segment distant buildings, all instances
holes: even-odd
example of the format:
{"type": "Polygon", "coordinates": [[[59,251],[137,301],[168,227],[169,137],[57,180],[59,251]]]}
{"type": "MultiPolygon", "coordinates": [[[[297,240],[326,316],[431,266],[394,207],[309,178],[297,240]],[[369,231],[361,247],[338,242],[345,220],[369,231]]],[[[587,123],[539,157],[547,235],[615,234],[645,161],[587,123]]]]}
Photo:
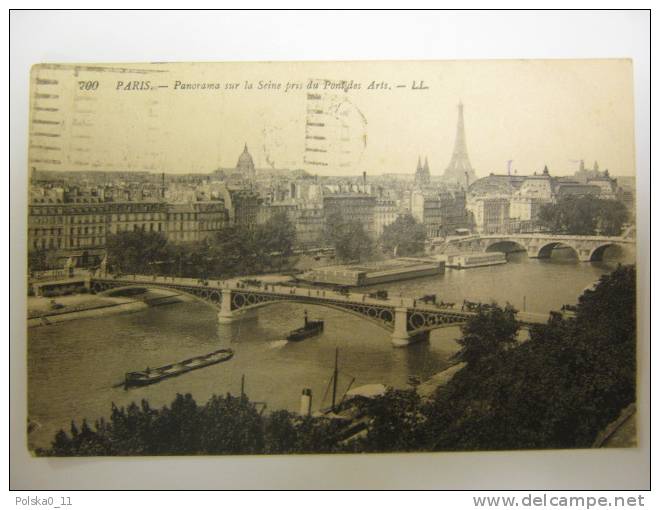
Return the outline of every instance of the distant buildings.
{"type": "Polygon", "coordinates": [[[257,224],[261,202],[261,199],[257,193],[251,190],[245,189],[229,189],[229,195],[230,199],[227,205],[227,209],[231,224],[238,226],[248,227],[257,224]]]}
{"type": "Polygon", "coordinates": [[[428,159],[419,157],[415,173],[379,175],[367,179],[367,174],[345,177],[318,177],[301,170],[257,169],[246,143],[234,168],[220,168],[208,174],[157,174],[142,172],[32,172],[28,224],[29,252],[45,252],[51,267],[97,264],[104,255],[108,235],[136,230],[161,233],[172,243],[198,242],[210,238],[227,225],[249,228],[265,223],[279,213],[285,214],[295,227],[297,248],[314,248],[326,245],[326,225],[329,218],[338,215],[345,219],[359,221],[375,241],[399,215],[410,213],[424,226],[428,237],[442,237],[467,229],[482,233],[527,232],[538,228],[538,216],[542,206],[569,196],[591,195],[607,199],[621,199],[631,211],[635,205],[634,179],[624,180],[621,186],[595,163],[592,169],[585,168],[583,162],[573,177],[553,177],[545,167],[539,175],[492,175],[476,180],[467,154],[462,107],[460,103],[456,139],[450,163],[441,178],[431,176],[428,159]]]}
{"type": "Polygon", "coordinates": [[[194,242],[208,238],[227,224],[227,212],[223,201],[176,203],[149,200],[130,202],[101,201],[97,197],[67,193],[60,202],[44,200],[34,200],[29,205],[28,228],[29,251],[47,251],[51,265],[61,268],[67,261],[74,265],[92,265],[102,260],[108,235],[131,231],[160,232],[171,242],[194,242]]]}
{"type": "Polygon", "coordinates": [[[67,190],[55,188],[32,194],[28,209],[28,252],[41,251],[47,253],[50,265],[61,268],[68,259],[87,265],[98,261],[103,254],[108,234],[127,230],[166,231],[166,212],[160,203],[152,201],[130,202],[107,202],[97,190],[87,191],[74,188],[67,190]]]}
{"type": "Polygon", "coordinates": [[[336,215],[338,215],[347,220],[352,220],[360,222],[363,226],[366,232],[373,237],[376,237],[376,224],[375,217],[377,198],[375,195],[352,192],[345,192],[341,193],[328,194],[323,196],[323,208],[325,212],[326,220],[336,215]]]}
{"type": "Polygon", "coordinates": [[[227,225],[227,213],[223,200],[216,201],[194,202],[171,204],[166,204],[166,236],[169,241],[175,242],[196,242],[211,238],[213,234],[227,225]]]}
{"type": "Polygon", "coordinates": [[[510,199],[502,196],[484,196],[477,197],[469,201],[468,206],[473,216],[474,225],[477,232],[486,234],[507,232],[509,230],[510,216],[510,199]]]}
{"type": "Polygon", "coordinates": [[[454,234],[457,229],[469,228],[470,220],[466,208],[466,196],[464,191],[416,190],[412,192],[410,210],[414,218],[425,226],[427,237],[436,237],[454,234]]]}
{"type": "Polygon", "coordinates": [[[325,245],[324,233],[325,231],[325,214],[323,210],[319,205],[315,207],[300,207],[295,210],[294,224],[296,231],[296,243],[299,248],[308,248],[317,247],[325,245]]]}
{"type": "Polygon", "coordinates": [[[399,209],[395,200],[388,198],[383,198],[379,197],[376,201],[374,212],[374,233],[376,237],[380,237],[383,233],[385,227],[393,223],[399,215],[399,209]]]}
{"type": "Polygon", "coordinates": [[[534,175],[525,177],[517,191],[513,192],[510,202],[509,215],[508,221],[510,229],[518,231],[525,231],[531,229],[536,221],[540,210],[542,206],[553,202],[554,197],[553,186],[553,182],[546,165],[541,175],[534,175]]]}
{"type": "Polygon", "coordinates": [[[474,218],[476,232],[529,232],[538,229],[538,213],[545,204],[553,203],[563,198],[575,196],[591,196],[610,200],[624,197],[618,188],[616,179],[611,178],[608,171],[599,172],[595,163],[596,170],[587,170],[582,163],[578,172],[572,177],[553,177],[546,166],[540,174],[526,175],[490,175],[474,182],[469,188],[468,207],[474,218]]]}

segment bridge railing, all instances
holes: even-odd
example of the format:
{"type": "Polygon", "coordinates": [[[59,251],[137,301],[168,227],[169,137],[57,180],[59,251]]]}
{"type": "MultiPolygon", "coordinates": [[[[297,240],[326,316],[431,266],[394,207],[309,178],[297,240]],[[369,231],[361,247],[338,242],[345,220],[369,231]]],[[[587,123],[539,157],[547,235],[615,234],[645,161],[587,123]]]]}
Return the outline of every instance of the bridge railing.
{"type": "Polygon", "coordinates": [[[38,271],[33,271],[28,274],[28,280],[31,282],[41,282],[71,278],[89,276],[90,272],[88,270],[80,268],[73,268],[71,269],[57,269],[38,271]]]}

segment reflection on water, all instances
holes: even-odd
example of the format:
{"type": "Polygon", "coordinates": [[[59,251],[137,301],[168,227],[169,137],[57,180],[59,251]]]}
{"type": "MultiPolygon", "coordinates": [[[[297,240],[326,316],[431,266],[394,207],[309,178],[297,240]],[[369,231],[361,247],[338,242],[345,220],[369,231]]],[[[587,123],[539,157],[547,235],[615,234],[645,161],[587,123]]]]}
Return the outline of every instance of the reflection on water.
{"type": "MultiPolygon", "coordinates": [[[[344,390],[354,378],[353,386],[371,383],[381,383],[404,387],[410,374],[425,378],[447,366],[457,349],[455,340],[460,330],[455,327],[433,331],[429,341],[398,349],[391,347],[389,333],[374,324],[334,309],[307,306],[311,317],[325,319],[325,329],[321,335],[298,342],[286,342],[285,335],[302,324],[304,306],[292,303],[276,304],[247,313],[240,320],[228,325],[217,324],[215,310],[192,301],[170,306],[157,307],[130,314],[79,320],[30,329],[28,350],[29,416],[42,426],[29,436],[33,445],[46,446],[59,428],[68,428],[71,418],[92,420],[109,414],[111,401],[121,406],[145,398],[156,406],[168,405],[177,393],[191,392],[198,402],[205,402],[211,394],[239,393],[242,374],[246,381],[246,392],[252,400],[268,402],[268,409],[298,409],[300,391],[306,387],[313,389],[313,409],[329,404],[328,383],[332,373],[335,347],[340,351],[340,389],[344,390]],[[112,386],[122,381],[125,372],[158,366],[213,351],[223,347],[231,347],[236,353],[231,361],[211,366],[150,386],[128,390],[112,386]]],[[[449,270],[443,275],[377,286],[386,289],[394,296],[400,294],[412,296],[434,293],[445,302],[468,300],[510,302],[518,308],[543,313],[575,301],[580,292],[614,267],[621,257],[591,264],[577,262],[564,250],[558,250],[551,260],[530,260],[523,254],[510,254],[508,264],[460,271],[449,270]]]]}

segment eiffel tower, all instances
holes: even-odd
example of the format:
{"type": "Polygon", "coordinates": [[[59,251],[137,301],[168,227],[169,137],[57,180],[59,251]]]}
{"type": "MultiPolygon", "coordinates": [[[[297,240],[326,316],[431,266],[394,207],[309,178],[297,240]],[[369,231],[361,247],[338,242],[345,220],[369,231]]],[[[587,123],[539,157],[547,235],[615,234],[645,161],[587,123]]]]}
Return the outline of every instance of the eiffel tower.
{"type": "Polygon", "coordinates": [[[456,184],[467,190],[468,185],[475,181],[476,176],[469,159],[466,143],[463,114],[463,104],[459,101],[458,108],[458,118],[455,142],[454,148],[451,160],[443,175],[443,180],[448,183],[456,184]]]}

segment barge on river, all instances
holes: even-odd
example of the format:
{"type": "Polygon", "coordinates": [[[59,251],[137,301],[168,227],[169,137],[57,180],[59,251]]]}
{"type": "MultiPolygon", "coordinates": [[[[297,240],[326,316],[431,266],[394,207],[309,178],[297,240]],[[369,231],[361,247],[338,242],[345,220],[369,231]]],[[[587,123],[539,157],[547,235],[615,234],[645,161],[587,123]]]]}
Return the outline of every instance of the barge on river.
{"type": "Polygon", "coordinates": [[[176,376],[201,368],[226,361],[232,358],[234,353],[232,349],[221,349],[205,355],[194,357],[180,362],[167,365],[152,369],[148,368],[144,371],[131,372],[125,373],[124,388],[150,385],[167,378],[176,376]]]}
{"type": "Polygon", "coordinates": [[[299,278],[312,284],[323,285],[354,287],[367,286],[427,276],[431,276],[445,273],[445,261],[424,257],[400,257],[393,259],[372,263],[327,266],[316,268],[303,274],[299,278]]]}

